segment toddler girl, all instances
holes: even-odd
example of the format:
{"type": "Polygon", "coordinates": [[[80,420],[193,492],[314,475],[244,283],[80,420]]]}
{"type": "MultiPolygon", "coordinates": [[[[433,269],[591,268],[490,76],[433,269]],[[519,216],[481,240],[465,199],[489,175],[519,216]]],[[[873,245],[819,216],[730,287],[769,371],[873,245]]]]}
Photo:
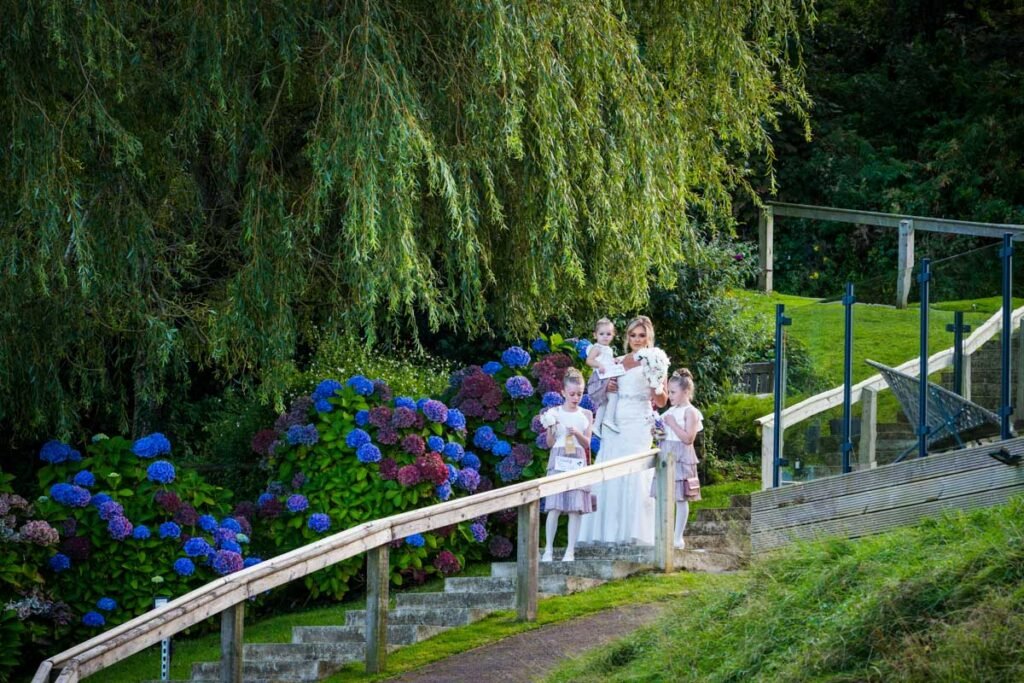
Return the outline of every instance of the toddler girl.
{"type": "Polygon", "coordinates": [[[599,371],[611,369],[615,364],[615,355],[610,345],[615,335],[615,325],[607,318],[601,318],[595,325],[595,344],[590,346],[585,363],[594,369],[587,384],[587,392],[596,407],[596,411],[594,432],[600,437],[602,433],[602,428],[606,427],[617,434],[619,429],[616,423],[616,410],[618,394],[607,392],[607,385],[610,378],[601,378],[599,371]]]}
{"type": "MultiPolygon", "coordinates": [[[[674,545],[678,550],[686,546],[683,539],[689,510],[689,501],[701,500],[697,470],[698,462],[694,445],[697,433],[703,430],[703,415],[691,402],[694,390],[694,384],[691,372],[685,368],[674,373],[668,380],[668,396],[671,407],[663,413],[662,420],[665,427],[665,435],[659,446],[664,453],[670,450],[675,454],[675,489],[676,511],[674,545]]],[[[652,486],[651,496],[655,495],[656,479],[652,486]]]]}
{"type": "MultiPolygon", "coordinates": [[[[568,456],[582,457],[585,464],[590,464],[589,451],[593,419],[590,411],[579,407],[583,394],[584,384],[582,373],[574,368],[567,368],[563,383],[564,404],[549,409],[541,414],[541,423],[546,429],[546,442],[551,449],[547,469],[549,475],[558,472],[559,459],[568,456]]],[[[563,512],[568,513],[568,542],[562,562],[574,561],[574,551],[580,528],[581,515],[592,512],[593,506],[589,488],[580,488],[545,497],[545,506],[547,511],[546,528],[546,546],[541,561],[550,562],[553,558],[553,543],[557,530],[559,515],[563,512]]]]}

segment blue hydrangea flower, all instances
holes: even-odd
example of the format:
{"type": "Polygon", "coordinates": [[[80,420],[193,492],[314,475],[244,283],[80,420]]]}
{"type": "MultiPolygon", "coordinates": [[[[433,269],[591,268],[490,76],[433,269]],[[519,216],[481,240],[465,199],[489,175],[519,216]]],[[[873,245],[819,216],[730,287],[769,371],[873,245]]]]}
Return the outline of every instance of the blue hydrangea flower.
{"type": "Polygon", "coordinates": [[[364,426],[368,423],[369,415],[369,411],[367,410],[363,409],[356,412],[354,416],[354,420],[356,425],[360,427],[364,426]]]}
{"type": "Polygon", "coordinates": [[[323,413],[332,412],[334,407],[326,398],[322,398],[324,399],[319,399],[314,402],[314,407],[319,413],[323,413]]]}
{"type": "Polygon", "coordinates": [[[487,539],[488,533],[484,525],[479,522],[475,522],[470,525],[469,529],[475,541],[481,543],[487,539]]]}
{"type": "Polygon", "coordinates": [[[135,441],[130,449],[137,457],[148,459],[171,452],[171,445],[169,441],[162,433],[154,432],[135,441]]]}
{"type": "Polygon", "coordinates": [[[361,375],[355,375],[346,380],[346,385],[353,388],[356,393],[362,396],[369,396],[373,394],[374,390],[374,385],[372,381],[361,375]]]}
{"type": "Polygon", "coordinates": [[[502,440],[497,440],[492,448],[492,454],[498,457],[504,457],[509,455],[512,451],[511,445],[508,441],[502,440]]]}
{"type": "Polygon", "coordinates": [[[312,393],[311,397],[314,402],[325,400],[333,396],[342,389],[342,385],[339,381],[332,379],[326,379],[321,381],[312,393]]]}
{"type": "Polygon", "coordinates": [[[459,472],[458,468],[448,463],[447,468],[449,473],[448,480],[449,483],[454,483],[457,481],[459,472]]]}
{"type": "Polygon", "coordinates": [[[123,516],[124,513],[123,506],[112,500],[106,502],[99,506],[99,515],[102,520],[107,521],[113,518],[123,516]]]}
{"type": "Polygon", "coordinates": [[[40,459],[51,464],[59,464],[65,462],[72,462],[81,460],[81,456],[79,452],[66,443],[56,440],[52,440],[47,442],[41,447],[39,455],[40,459]]]}
{"type": "Polygon", "coordinates": [[[592,344],[589,340],[585,339],[581,339],[576,342],[575,347],[576,352],[579,358],[583,360],[587,358],[590,348],[592,344]]]}
{"type": "Polygon", "coordinates": [[[213,533],[218,527],[218,523],[216,517],[208,514],[204,514],[198,518],[198,525],[204,532],[213,533]]]}
{"type": "Polygon", "coordinates": [[[476,469],[469,468],[465,468],[460,471],[457,483],[458,487],[470,492],[475,491],[480,482],[480,476],[476,469]]]}
{"type": "Polygon", "coordinates": [[[404,407],[413,410],[417,409],[417,405],[415,400],[410,397],[404,396],[400,396],[394,399],[394,404],[395,408],[404,407]]]}
{"type": "Polygon", "coordinates": [[[363,463],[370,463],[379,462],[382,458],[381,450],[375,445],[371,443],[364,443],[356,450],[357,459],[363,463]]]}
{"type": "Polygon", "coordinates": [[[187,540],[183,547],[185,554],[190,557],[204,557],[212,551],[212,546],[202,537],[196,536],[187,540]]]}
{"type": "Polygon", "coordinates": [[[543,407],[548,408],[559,406],[564,403],[564,397],[558,392],[551,391],[544,394],[542,400],[543,407]]]}
{"type": "Polygon", "coordinates": [[[71,507],[83,507],[87,506],[92,498],[91,494],[82,486],[63,483],[58,483],[50,487],[50,498],[59,504],[71,507]]]}
{"type": "Polygon", "coordinates": [[[505,385],[506,390],[512,399],[521,399],[531,397],[534,392],[534,388],[530,382],[525,376],[517,375],[507,379],[505,385]]]}
{"type": "Polygon", "coordinates": [[[530,363],[531,357],[529,353],[520,347],[516,346],[511,346],[502,353],[501,359],[505,366],[512,368],[523,367],[530,363]]]}
{"type": "Polygon", "coordinates": [[[346,435],[345,439],[346,445],[350,448],[356,449],[365,444],[369,443],[371,439],[370,435],[365,431],[358,428],[354,428],[346,435]]]}
{"type": "Polygon", "coordinates": [[[308,527],[313,531],[317,533],[323,533],[330,529],[331,522],[330,518],[327,514],[321,513],[313,513],[308,520],[308,527]]]}
{"type": "Polygon", "coordinates": [[[102,597],[97,601],[96,606],[97,608],[104,611],[112,611],[117,608],[117,604],[115,600],[109,597],[102,597]]]}
{"type": "Polygon", "coordinates": [[[219,528],[213,533],[215,543],[219,545],[228,542],[235,542],[237,538],[237,534],[229,529],[219,528]]]}
{"type": "Polygon", "coordinates": [[[70,558],[66,555],[62,553],[57,553],[49,559],[48,564],[49,568],[57,574],[70,568],[71,564],[70,558]]]}
{"type": "Polygon", "coordinates": [[[181,531],[180,527],[175,522],[165,522],[160,524],[158,530],[158,534],[161,539],[167,538],[176,539],[180,537],[181,531]]]}
{"type": "Polygon", "coordinates": [[[88,470],[83,470],[78,472],[73,479],[74,484],[82,487],[89,488],[95,485],[95,476],[88,470]]]}
{"type": "Polygon", "coordinates": [[[601,444],[601,438],[595,435],[592,435],[591,442],[591,450],[592,456],[596,456],[600,448],[601,444]]]}
{"type": "Polygon", "coordinates": [[[442,438],[435,435],[430,435],[427,440],[427,447],[429,451],[441,452],[445,446],[445,442],[442,438]]]}
{"type": "Polygon", "coordinates": [[[241,547],[236,541],[226,540],[220,544],[220,549],[240,554],[243,553],[241,547]]]}
{"type": "Polygon", "coordinates": [[[547,443],[546,436],[546,432],[542,432],[538,434],[535,440],[535,446],[542,449],[548,449],[549,447],[547,443]]]}
{"type": "Polygon", "coordinates": [[[125,516],[114,516],[109,519],[108,524],[108,532],[114,540],[122,541],[133,534],[133,525],[125,516]]]}
{"type": "Polygon", "coordinates": [[[226,517],[220,521],[220,527],[227,529],[235,533],[242,533],[243,530],[239,522],[235,519],[231,517],[226,517]]]}
{"type": "Polygon", "coordinates": [[[178,558],[173,565],[173,569],[178,575],[187,577],[193,575],[195,571],[195,566],[192,560],[188,558],[178,558]]]}
{"type": "Polygon", "coordinates": [[[89,611],[82,616],[82,624],[91,628],[98,628],[105,625],[105,619],[102,615],[95,611],[89,611]]]}
{"type": "Polygon", "coordinates": [[[463,446],[455,442],[449,442],[444,445],[442,452],[441,450],[443,456],[457,462],[461,460],[465,452],[463,446]]]}
{"type": "Polygon", "coordinates": [[[137,540],[145,540],[150,538],[151,534],[150,530],[148,526],[142,525],[136,525],[133,530],[132,537],[137,540]]]}
{"type": "Polygon", "coordinates": [[[295,513],[305,511],[308,507],[309,503],[307,498],[300,494],[293,494],[287,499],[286,506],[289,511],[295,513]]]}
{"type": "Polygon", "coordinates": [[[104,493],[100,493],[93,496],[90,502],[94,507],[99,508],[105,503],[111,501],[112,499],[108,494],[104,493]]]}
{"type": "Polygon", "coordinates": [[[496,470],[503,482],[510,482],[518,480],[522,473],[522,468],[516,462],[513,456],[508,456],[499,463],[496,470]]]}
{"type": "Polygon", "coordinates": [[[442,402],[437,400],[431,399],[426,401],[422,407],[423,414],[430,420],[437,423],[444,423],[448,416],[448,407],[442,402]]]}
{"type": "Polygon", "coordinates": [[[539,353],[545,353],[550,352],[550,347],[547,341],[541,338],[537,338],[531,342],[531,347],[534,352],[539,353]]]}
{"type": "Polygon", "coordinates": [[[170,484],[175,478],[176,474],[175,469],[171,463],[165,460],[159,460],[151,464],[147,469],[147,478],[154,483],[163,484],[170,484]]]}
{"type": "Polygon", "coordinates": [[[448,415],[445,424],[451,429],[458,431],[464,431],[466,428],[466,419],[464,414],[461,410],[453,408],[448,408],[448,415]]]}
{"type": "Polygon", "coordinates": [[[405,538],[405,543],[413,547],[423,547],[425,544],[425,537],[421,534],[414,534],[405,538]]]}
{"type": "Polygon", "coordinates": [[[489,361],[482,366],[482,371],[489,375],[493,375],[500,371],[503,367],[502,364],[496,361],[489,361]]]}
{"type": "Polygon", "coordinates": [[[497,439],[496,435],[491,427],[485,425],[480,427],[475,431],[473,439],[474,445],[486,451],[490,451],[497,439]]]}
{"type": "Polygon", "coordinates": [[[446,482],[441,485],[435,487],[436,494],[441,501],[447,501],[451,497],[452,493],[452,486],[450,482],[446,482]]]}
{"type": "Polygon", "coordinates": [[[475,470],[479,470],[481,463],[480,459],[472,452],[466,452],[460,460],[460,463],[463,468],[469,468],[475,470]]]}
{"type": "Polygon", "coordinates": [[[319,434],[314,424],[308,424],[304,426],[300,425],[294,425],[289,428],[286,434],[286,439],[289,445],[302,445],[311,446],[316,444],[319,440],[319,434]]]}
{"type": "Polygon", "coordinates": [[[251,556],[247,558],[246,557],[243,563],[243,567],[246,568],[253,566],[262,562],[261,558],[255,556],[251,556]]]}
{"type": "Polygon", "coordinates": [[[257,499],[257,507],[263,507],[275,499],[274,495],[270,493],[262,493],[257,499]]]}
{"type": "Polygon", "coordinates": [[[591,398],[588,394],[584,394],[579,404],[581,408],[593,411],[595,408],[594,404],[591,398]]]}

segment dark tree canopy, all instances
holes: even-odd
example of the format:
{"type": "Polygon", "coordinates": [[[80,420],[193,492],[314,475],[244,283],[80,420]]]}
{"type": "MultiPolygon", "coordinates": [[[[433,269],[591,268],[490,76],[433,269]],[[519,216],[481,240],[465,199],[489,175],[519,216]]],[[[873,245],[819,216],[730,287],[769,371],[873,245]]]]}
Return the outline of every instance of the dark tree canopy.
{"type": "Polygon", "coordinates": [[[141,405],[159,405],[169,386],[201,368],[226,380],[257,380],[273,397],[301,346],[318,335],[354,334],[367,341],[414,337],[416,328],[446,326],[466,334],[530,334],[545,318],[608,314],[643,305],[652,275],[665,281],[701,234],[692,217],[701,215],[708,226],[729,224],[730,192],[747,184],[746,158],[772,155],[769,135],[782,109],[804,113],[798,32],[813,18],[804,3],[764,1],[392,0],[292,3],[257,0],[167,3],[0,0],[0,111],[6,136],[0,157],[0,321],[0,416],[17,439],[69,432],[86,417],[129,428],[141,405]]]}

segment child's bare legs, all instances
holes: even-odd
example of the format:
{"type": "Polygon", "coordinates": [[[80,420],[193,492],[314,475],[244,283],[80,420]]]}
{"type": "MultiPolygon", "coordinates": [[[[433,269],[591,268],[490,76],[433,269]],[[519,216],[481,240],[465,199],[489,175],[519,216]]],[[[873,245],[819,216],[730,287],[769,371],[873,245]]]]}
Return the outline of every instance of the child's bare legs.
{"type": "Polygon", "coordinates": [[[684,535],[687,522],[689,506],[687,501],[676,502],[676,512],[674,542],[675,547],[681,549],[685,547],[684,539],[684,535]]]}
{"type": "MultiPolygon", "coordinates": [[[[551,510],[547,513],[546,524],[546,540],[544,553],[541,558],[541,562],[551,562],[553,559],[553,547],[554,541],[557,531],[560,511],[556,510],[551,510]]],[[[572,516],[570,514],[570,525],[572,516]]]]}
{"type": "Polygon", "coordinates": [[[579,513],[568,513],[568,541],[566,550],[562,560],[564,562],[569,562],[574,561],[574,555],[575,547],[581,527],[582,515],[579,513]]]}
{"type": "Polygon", "coordinates": [[[601,430],[604,418],[605,418],[607,407],[607,402],[602,402],[598,407],[594,416],[593,434],[600,438],[602,435],[601,430]]]}
{"type": "Polygon", "coordinates": [[[609,392],[606,403],[603,407],[604,410],[603,421],[597,423],[602,424],[613,432],[617,433],[620,431],[617,425],[616,418],[618,395],[616,392],[609,392]]]}

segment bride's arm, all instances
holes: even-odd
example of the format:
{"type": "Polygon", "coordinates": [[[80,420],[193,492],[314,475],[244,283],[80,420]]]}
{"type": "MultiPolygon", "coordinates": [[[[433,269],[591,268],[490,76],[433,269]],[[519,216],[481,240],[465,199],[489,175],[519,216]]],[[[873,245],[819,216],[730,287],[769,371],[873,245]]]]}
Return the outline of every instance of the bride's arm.
{"type": "Polygon", "coordinates": [[[653,403],[658,408],[662,408],[667,404],[668,394],[667,378],[666,380],[661,393],[656,393],[653,389],[651,390],[653,403]]]}

